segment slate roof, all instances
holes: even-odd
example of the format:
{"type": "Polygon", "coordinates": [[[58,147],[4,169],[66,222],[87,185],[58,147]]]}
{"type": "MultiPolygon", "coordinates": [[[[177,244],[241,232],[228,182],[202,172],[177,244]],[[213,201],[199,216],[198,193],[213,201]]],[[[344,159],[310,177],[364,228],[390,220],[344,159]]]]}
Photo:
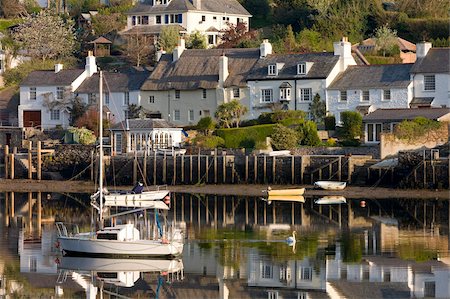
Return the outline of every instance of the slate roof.
{"type": "Polygon", "coordinates": [[[122,131],[127,130],[125,131],[134,130],[140,130],[145,129],[150,130],[154,128],[175,128],[175,126],[170,124],[170,123],[163,119],[128,119],[116,124],[111,127],[111,130],[118,130],[122,131]]]}
{"type": "Polygon", "coordinates": [[[417,117],[424,117],[433,120],[437,120],[442,117],[450,113],[450,108],[401,108],[397,109],[378,109],[371,113],[367,115],[363,116],[363,122],[372,122],[376,121],[381,122],[392,122],[406,120],[411,120],[417,117]]]}
{"type": "Polygon", "coordinates": [[[413,73],[443,73],[450,74],[450,48],[431,48],[425,57],[417,59],[411,71],[413,73]]]}
{"type": "Polygon", "coordinates": [[[225,87],[238,86],[245,87],[247,74],[257,62],[259,58],[259,49],[186,49],[177,62],[172,62],[172,54],[166,54],[162,56],[158,64],[149,78],[142,86],[140,90],[164,90],[175,89],[179,90],[212,89],[218,87],[219,73],[219,60],[221,55],[224,54],[228,57],[228,65],[229,75],[224,84],[225,87]]]}
{"type": "MultiPolygon", "coordinates": [[[[109,90],[111,92],[117,92],[136,91],[140,90],[142,85],[149,75],[151,73],[142,71],[143,72],[128,73],[103,72],[104,80],[103,88],[105,92],[109,90]]],[[[75,93],[98,93],[99,87],[99,74],[97,73],[90,77],[85,79],[81,85],[76,89],[75,93]]]]}
{"type": "Polygon", "coordinates": [[[201,9],[197,9],[190,0],[173,0],[167,5],[158,5],[152,6],[151,1],[147,0],[137,5],[128,11],[127,14],[149,14],[158,13],[175,12],[198,11],[212,12],[232,14],[241,15],[245,15],[250,16],[250,13],[236,0],[201,0],[201,9]]]}
{"type": "Polygon", "coordinates": [[[339,60],[339,56],[337,56],[332,53],[324,52],[320,53],[290,54],[275,54],[269,55],[265,58],[259,60],[252,70],[247,79],[250,80],[263,80],[270,79],[268,80],[287,79],[322,79],[327,78],[329,74],[339,60]],[[306,75],[297,75],[297,65],[301,62],[313,62],[313,65],[306,75]],[[278,64],[276,63],[283,63],[284,65],[281,70],[279,70],[277,76],[268,76],[268,65],[278,64]]]}
{"type": "Polygon", "coordinates": [[[407,88],[411,82],[410,77],[410,71],[413,65],[414,64],[393,64],[391,65],[381,65],[359,66],[349,66],[346,71],[337,76],[335,80],[330,84],[329,89],[335,89],[339,90],[354,89],[383,88],[389,87],[390,88],[407,88]]]}
{"type": "Polygon", "coordinates": [[[431,105],[434,99],[434,97],[414,97],[410,103],[412,105],[421,105],[426,104],[431,105]]]}
{"type": "Polygon", "coordinates": [[[182,32],[187,30],[185,28],[179,25],[145,25],[141,26],[135,26],[131,28],[128,30],[121,32],[121,34],[160,34],[162,30],[164,27],[173,26],[177,27],[178,31],[182,32]]]}
{"type": "Polygon", "coordinates": [[[81,75],[84,71],[84,69],[73,69],[65,70],[64,69],[55,74],[55,70],[43,71],[33,71],[21,82],[20,86],[67,86],[71,85],[73,81],[81,75]]]}

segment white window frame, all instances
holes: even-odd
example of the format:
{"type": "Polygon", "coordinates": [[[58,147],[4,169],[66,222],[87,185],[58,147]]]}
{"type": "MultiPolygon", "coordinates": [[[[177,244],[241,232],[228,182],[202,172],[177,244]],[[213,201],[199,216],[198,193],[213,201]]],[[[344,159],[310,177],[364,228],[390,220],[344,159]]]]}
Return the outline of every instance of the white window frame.
{"type": "Polygon", "coordinates": [[[345,91],[340,91],[339,97],[339,101],[342,102],[347,102],[348,97],[348,93],[345,89],[345,91]]]}
{"type": "Polygon", "coordinates": [[[297,74],[300,75],[305,75],[306,73],[306,63],[302,62],[303,63],[299,63],[297,66],[297,74]]]}
{"type": "Polygon", "coordinates": [[[240,97],[240,89],[238,86],[237,88],[233,88],[232,93],[233,91],[233,98],[239,99],[240,97]]]}
{"type": "Polygon", "coordinates": [[[436,89],[436,80],[435,75],[424,75],[424,91],[435,91],[436,89]]]}
{"type": "Polygon", "coordinates": [[[383,127],[382,123],[367,123],[366,126],[366,134],[365,138],[367,143],[379,143],[381,138],[380,136],[382,132],[383,128],[383,127]],[[372,128],[372,131],[370,135],[369,132],[369,126],[373,127],[372,128]],[[378,139],[377,136],[377,128],[379,128],[380,129],[378,139]]]}
{"type": "Polygon", "coordinates": [[[261,271],[261,279],[273,279],[274,272],[273,265],[267,262],[263,262],[260,267],[261,271]]]}
{"type": "Polygon", "coordinates": [[[58,109],[50,109],[50,120],[60,120],[60,110],[58,109]]]}
{"type": "Polygon", "coordinates": [[[207,90],[206,89],[202,89],[202,99],[207,99],[207,90]]]}
{"type": "Polygon", "coordinates": [[[88,93],[88,104],[91,105],[95,104],[97,101],[97,97],[95,93],[88,93]]]}
{"type": "Polygon", "coordinates": [[[181,91],[179,90],[175,90],[175,99],[180,99],[181,97],[181,91]]]}
{"type": "Polygon", "coordinates": [[[122,133],[115,133],[114,138],[115,145],[114,149],[116,153],[122,153],[122,133]]]}
{"type": "Polygon", "coordinates": [[[311,102],[313,97],[312,96],[312,88],[301,88],[300,91],[300,96],[299,101],[302,102],[311,102]]]}
{"type": "Polygon", "coordinates": [[[276,76],[278,72],[277,71],[277,65],[275,64],[271,64],[269,65],[268,66],[268,75],[271,76],[276,76]]]}
{"type": "Polygon", "coordinates": [[[280,88],[280,100],[287,100],[287,101],[291,100],[291,88],[289,87],[282,87],[284,88],[280,88]]]}
{"type": "Polygon", "coordinates": [[[148,99],[149,104],[155,103],[155,97],[153,96],[149,96],[148,99]]]}
{"type": "Polygon", "coordinates": [[[174,117],[174,121],[180,121],[181,117],[181,115],[180,110],[176,109],[175,111],[174,109],[174,115],[173,113],[174,117]]]}
{"type": "Polygon", "coordinates": [[[109,104],[110,102],[110,93],[108,92],[104,92],[104,104],[109,104]]]}
{"type": "Polygon", "coordinates": [[[33,101],[37,100],[37,88],[35,87],[30,87],[29,90],[29,98],[32,102],[33,101]]]}
{"type": "Polygon", "coordinates": [[[57,87],[56,90],[56,99],[59,100],[63,100],[64,98],[64,87],[57,87]]]}
{"type": "Polygon", "coordinates": [[[272,103],[273,101],[273,89],[261,89],[261,103],[272,103]]]}
{"type": "Polygon", "coordinates": [[[391,99],[391,91],[390,89],[386,89],[382,91],[382,101],[390,101],[391,99]]]}
{"type": "Polygon", "coordinates": [[[312,281],[313,271],[312,267],[302,267],[299,274],[299,279],[301,280],[312,281]]]}
{"type": "Polygon", "coordinates": [[[189,109],[188,112],[188,121],[194,121],[195,117],[195,114],[193,109],[189,109]]]}
{"type": "Polygon", "coordinates": [[[370,91],[368,90],[362,90],[361,92],[361,96],[360,101],[363,102],[369,102],[370,100],[370,91]]]}
{"type": "Polygon", "coordinates": [[[128,91],[124,92],[124,105],[128,105],[126,106],[130,105],[130,95],[128,91]]]}
{"type": "Polygon", "coordinates": [[[129,110],[127,109],[125,110],[124,111],[124,118],[125,120],[128,119],[129,115],[129,110]]]}

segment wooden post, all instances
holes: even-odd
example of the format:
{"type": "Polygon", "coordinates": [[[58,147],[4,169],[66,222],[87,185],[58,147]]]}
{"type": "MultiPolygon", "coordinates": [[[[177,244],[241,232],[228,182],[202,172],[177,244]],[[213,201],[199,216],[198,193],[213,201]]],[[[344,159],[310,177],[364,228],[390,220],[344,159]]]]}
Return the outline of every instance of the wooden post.
{"type": "Polygon", "coordinates": [[[329,170],[328,176],[329,174],[329,179],[331,179],[333,175],[332,172],[332,163],[330,163],[328,168],[329,168],[328,172],[329,170]]]}
{"type": "MultiPolygon", "coordinates": [[[[248,166],[249,166],[248,164],[249,162],[247,154],[245,157],[245,182],[248,183],[248,166]]],[[[449,160],[450,162],[450,159],[449,160]]]]}
{"type": "MultiPolygon", "coordinates": [[[[200,183],[201,175],[201,158],[200,149],[199,147],[198,157],[197,174],[197,179],[198,183],[200,183]]],[[[206,154],[206,177],[208,177],[208,157],[206,154]]],[[[208,179],[206,179],[206,184],[208,181],[208,179]]]]}
{"type": "Polygon", "coordinates": [[[190,165],[189,167],[190,173],[190,181],[192,184],[193,180],[193,157],[191,154],[189,157],[189,161],[190,165]]]}
{"type": "Polygon", "coordinates": [[[226,156],[222,156],[222,164],[223,162],[222,169],[223,177],[222,179],[223,183],[226,183],[226,156]]]}
{"type": "Polygon", "coordinates": [[[153,185],[157,185],[157,161],[156,150],[154,151],[153,164],[153,185]]]}
{"type": "Polygon", "coordinates": [[[32,192],[28,192],[28,223],[30,231],[31,232],[33,231],[32,222],[32,210],[33,206],[32,202],[33,200],[32,196],[32,192]]]}
{"type": "Polygon", "coordinates": [[[9,197],[9,192],[5,192],[5,217],[4,215],[5,221],[5,227],[9,227],[10,219],[10,214],[9,197]]]}
{"type": "Polygon", "coordinates": [[[227,225],[225,224],[227,224],[226,211],[226,202],[225,198],[222,197],[223,207],[223,224],[227,225]]]}
{"type": "Polygon", "coordinates": [[[215,149],[214,158],[214,183],[217,184],[217,170],[218,172],[217,165],[218,167],[217,162],[218,164],[217,157],[217,149],[215,149]]]}
{"type": "Polygon", "coordinates": [[[423,168],[423,188],[426,188],[427,176],[426,172],[427,170],[426,166],[426,162],[424,159],[423,163],[424,167],[423,168]]]}
{"type": "Polygon", "coordinates": [[[303,184],[304,182],[304,157],[306,156],[301,156],[300,159],[301,157],[300,172],[300,183],[303,184]]]}
{"type": "Polygon", "coordinates": [[[181,155],[181,167],[180,165],[181,169],[181,183],[183,184],[185,183],[184,178],[185,173],[184,164],[185,164],[184,161],[185,156],[183,155],[181,155]]]}
{"type": "Polygon", "coordinates": [[[29,141],[28,146],[28,179],[32,180],[32,141],[29,141]]]}
{"type": "Polygon", "coordinates": [[[264,207],[263,211],[264,221],[264,226],[268,225],[267,224],[267,204],[264,204],[263,209],[264,207]]]}
{"type": "Polygon", "coordinates": [[[318,172],[319,170],[319,180],[322,180],[322,168],[319,168],[318,172]]]}
{"type": "Polygon", "coordinates": [[[167,184],[167,159],[166,152],[164,152],[163,163],[163,184],[167,184]]]}
{"type": "Polygon", "coordinates": [[[254,223],[256,226],[258,222],[257,213],[257,200],[254,200],[254,223]]]}
{"type": "Polygon", "coordinates": [[[9,177],[9,146],[7,145],[5,145],[4,152],[5,169],[5,179],[8,179],[9,177]]]}
{"type": "Polygon", "coordinates": [[[246,225],[248,225],[249,218],[248,211],[248,199],[246,196],[245,201],[245,209],[246,217],[245,215],[246,219],[245,217],[246,221],[246,225]]]}
{"type": "MultiPolygon", "coordinates": [[[[206,177],[205,179],[205,183],[208,183],[209,181],[209,157],[207,154],[205,157],[205,169],[206,167],[205,173],[206,177]]],[[[199,172],[199,178],[200,176],[200,170],[199,172]]]]}
{"type": "Polygon", "coordinates": [[[206,206],[205,204],[206,208],[205,206],[206,212],[206,216],[205,214],[206,218],[206,223],[209,224],[209,202],[208,197],[204,198],[206,199],[206,206]]]}
{"type": "Polygon", "coordinates": [[[95,180],[94,175],[94,167],[95,169],[94,165],[95,167],[94,162],[94,151],[91,151],[91,162],[90,166],[91,176],[91,181],[94,181],[95,180]]]}
{"type": "Polygon", "coordinates": [[[276,158],[274,155],[273,159],[272,170],[272,182],[275,183],[276,181],[276,158]]]}
{"type": "Polygon", "coordinates": [[[217,195],[215,195],[214,198],[214,227],[217,228],[218,217],[217,202],[217,195]]]}
{"type": "Polygon", "coordinates": [[[338,181],[341,181],[342,173],[341,174],[342,170],[342,158],[343,157],[339,156],[338,165],[338,171],[337,173],[338,177],[338,181]]]}
{"type": "Polygon", "coordinates": [[[135,152],[133,163],[133,185],[136,185],[137,181],[137,167],[138,169],[137,153],[135,152]]]}
{"type": "Polygon", "coordinates": [[[177,161],[176,163],[177,159],[177,157],[175,154],[173,157],[173,177],[172,184],[175,185],[176,185],[177,175],[176,167],[177,161]]]}
{"type": "Polygon", "coordinates": [[[41,145],[41,141],[38,141],[37,144],[37,179],[40,180],[42,179],[42,156],[41,145]]]}
{"type": "Polygon", "coordinates": [[[351,178],[353,173],[354,167],[352,160],[352,156],[348,157],[348,177],[347,181],[350,183],[351,182],[351,178]]]}
{"type": "Polygon", "coordinates": [[[291,205],[291,225],[294,226],[295,224],[295,209],[294,202],[292,202],[291,205]]]}
{"type": "Polygon", "coordinates": [[[272,214],[273,220],[273,224],[276,224],[276,211],[275,207],[276,203],[274,201],[272,204],[272,212],[273,216],[272,214]]]}
{"type": "Polygon", "coordinates": [[[10,157],[10,177],[11,179],[15,179],[15,157],[14,153],[13,153],[9,155],[10,157]]]}
{"type": "Polygon", "coordinates": [[[146,149],[144,153],[143,168],[143,175],[144,177],[143,176],[144,185],[148,184],[147,183],[147,151],[146,149]]]}
{"type": "Polygon", "coordinates": [[[254,182],[256,185],[257,181],[257,176],[258,178],[257,174],[258,166],[257,168],[258,164],[257,166],[258,162],[256,154],[254,157],[254,182]]]}
{"type": "Polygon", "coordinates": [[[263,179],[264,177],[263,181],[265,185],[267,182],[267,176],[266,178],[267,172],[267,157],[268,156],[264,155],[263,162],[263,179]]]}
{"type": "Polygon", "coordinates": [[[39,192],[37,194],[37,226],[39,237],[41,236],[41,232],[42,216],[42,194],[43,193],[39,192]]]}
{"type": "Polygon", "coordinates": [[[201,201],[200,197],[198,197],[198,201],[197,206],[198,206],[197,219],[199,227],[200,227],[201,219],[201,201]]]}
{"type": "Polygon", "coordinates": [[[10,194],[11,205],[10,203],[11,212],[10,214],[12,219],[13,218],[15,217],[15,194],[16,193],[12,192],[10,194]]]}
{"type": "Polygon", "coordinates": [[[295,184],[295,156],[292,156],[291,159],[291,184],[295,184]]]}

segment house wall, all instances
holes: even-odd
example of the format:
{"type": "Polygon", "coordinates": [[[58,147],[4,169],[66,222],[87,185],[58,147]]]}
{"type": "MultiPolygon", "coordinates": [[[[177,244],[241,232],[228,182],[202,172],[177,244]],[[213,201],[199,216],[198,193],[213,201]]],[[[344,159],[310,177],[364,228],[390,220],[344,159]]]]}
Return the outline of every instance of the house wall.
{"type": "MultiPolygon", "coordinates": [[[[37,111],[41,111],[41,126],[43,129],[52,128],[59,125],[65,128],[69,125],[69,113],[60,107],[56,108],[60,110],[60,120],[50,120],[50,110],[44,106],[44,94],[48,94],[51,93],[50,98],[55,98],[56,94],[57,86],[36,86],[36,100],[30,100],[30,87],[26,86],[20,86],[20,103],[18,109],[19,127],[23,127],[23,112],[33,110],[37,111]]],[[[64,88],[70,88],[70,86],[64,86],[64,88]]]]}
{"type": "Polygon", "coordinates": [[[250,95],[249,112],[247,116],[248,119],[253,119],[257,118],[264,112],[271,112],[274,103],[280,103],[280,86],[283,82],[287,82],[292,86],[291,91],[291,99],[288,105],[289,110],[301,110],[309,113],[309,105],[311,101],[300,101],[300,90],[303,88],[312,88],[312,100],[317,93],[318,93],[324,101],[325,97],[325,91],[326,79],[321,80],[272,80],[248,81],[250,95]],[[273,89],[273,103],[263,103],[261,102],[262,96],[261,89],[273,89]],[[297,106],[295,103],[297,100],[297,106]]]}
{"type": "Polygon", "coordinates": [[[424,76],[429,74],[413,74],[412,77],[414,85],[414,97],[434,97],[434,101],[433,101],[432,105],[436,107],[440,107],[443,105],[450,106],[450,74],[435,74],[435,91],[424,91],[424,76]]]}
{"type": "Polygon", "coordinates": [[[223,103],[223,99],[218,99],[216,89],[208,89],[206,99],[202,99],[202,89],[196,90],[181,90],[179,99],[175,99],[175,90],[165,91],[141,91],[141,106],[150,111],[157,111],[161,112],[161,117],[176,125],[192,125],[197,123],[199,119],[208,115],[207,111],[209,111],[209,115],[213,117],[216,110],[217,106],[223,103]],[[188,119],[189,115],[189,110],[194,110],[194,118],[191,120],[188,119]],[[175,120],[175,112],[177,109],[180,113],[180,119],[175,120]],[[149,97],[154,95],[154,103],[149,103],[149,97]]]}
{"type": "Polygon", "coordinates": [[[327,111],[336,117],[336,123],[340,123],[340,113],[346,111],[356,111],[356,107],[360,105],[371,105],[374,110],[382,108],[409,108],[409,103],[412,97],[411,87],[412,82],[408,88],[402,89],[391,89],[391,100],[387,101],[383,100],[383,89],[369,89],[369,101],[361,101],[363,91],[354,89],[350,90],[347,90],[347,101],[340,101],[340,90],[327,90],[327,111]]]}
{"type": "Polygon", "coordinates": [[[389,133],[381,133],[380,152],[381,160],[388,156],[395,155],[400,151],[415,150],[423,148],[433,148],[445,144],[448,140],[449,129],[447,125],[443,125],[440,129],[434,132],[420,138],[417,138],[413,141],[404,140],[396,138],[393,134],[389,133]]]}

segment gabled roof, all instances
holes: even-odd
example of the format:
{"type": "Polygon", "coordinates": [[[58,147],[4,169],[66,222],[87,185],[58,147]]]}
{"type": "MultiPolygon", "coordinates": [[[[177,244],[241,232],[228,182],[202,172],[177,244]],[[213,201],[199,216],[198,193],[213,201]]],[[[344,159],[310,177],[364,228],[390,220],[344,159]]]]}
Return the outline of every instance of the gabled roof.
{"type": "MultiPolygon", "coordinates": [[[[403,51],[416,52],[416,45],[413,43],[399,37],[397,37],[397,46],[398,44],[400,50],[403,51]]],[[[367,39],[356,45],[356,46],[361,47],[361,46],[370,47],[375,47],[376,45],[376,38],[369,38],[367,39]]]]}
{"type": "Polygon", "coordinates": [[[424,117],[428,119],[434,120],[438,120],[442,117],[450,113],[450,108],[401,108],[397,109],[378,109],[371,113],[363,117],[363,122],[399,122],[403,120],[412,120],[418,117],[424,117]]]}
{"type": "Polygon", "coordinates": [[[406,88],[411,84],[410,75],[410,71],[413,65],[414,64],[392,64],[390,65],[380,65],[358,66],[349,66],[346,71],[337,76],[335,80],[331,84],[328,89],[336,89],[340,90],[355,89],[384,88],[406,88]]]}
{"type": "Polygon", "coordinates": [[[170,123],[163,119],[128,119],[116,124],[111,127],[111,130],[119,130],[123,131],[136,130],[150,130],[156,128],[175,128],[175,126],[170,124],[170,123]]]}
{"type": "Polygon", "coordinates": [[[411,71],[413,73],[441,73],[450,74],[450,48],[431,48],[425,57],[417,59],[411,71]]]}
{"type": "MultiPolygon", "coordinates": [[[[117,92],[136,91],[140,90],[142,85],[149,75],[149,72],[143,72],[127,73],[103,72],[104,81],[103,88],[104,92],[117,92]]],[[[83,83],[76,89],[75,93],[98,93],[99,89],[99,74],[97,73],[90,77],[85,79],[83,83]]]]}
{"type": "Polygon", "coordinates": [[[259,49],[186,49],[176,62],[172,62],[172,54],[166,54],[162,56],[154,71],[149,78],[143,85],[141,90],[163,90],[176,89],[181,90],[210,89],[214,89],[218,87],[219,73],[219,60],[223,53],[228,59],[228,67],[229,75],[224,84],[225,87],[238,86],[246,86],[246,78],[248,73],[259,59],[259,49]]]}
{"type": "Polygon", "coordinates": [[[326,79],[340,58],[337,56],[332,53],[323,52],[321,53],[289,54],[273,54],[259,60],[257,64],[253,68],[247,79],[248,80],[263,80],[268,79],[272,80],[285,79],[326,79]],[[297,65],[302,62],[313,62],[313,65],[306,75],[297,75],[297,65]],[[277,76],[268,76],[268,66],[274,64],[284,64],[277,76]]]}
{"type": "Polygon", "coordinates": [[[159,34],[161,33],[163,28],[167,28],[169,26],[175,26],[178,30],[180,32],[185,32],[186,30],[185,28],[180,25],[144,25],[140,26],[135,26],[131,28],[128,30],[121,32],[121,34],[159,34]]]}
{"type": "Polygon", "coordinates": [[[85,70],[83,69],[71,69],[67,70],[62,70],[57,73],[53,70],[49,71],[33,71],[21,82],[20,86],[68,86],[72,84],[74,80],[80,76],[85,70]]]}
{"type": "Polygon", "coordinates": [[[102,36],[101,36],[96,39],[88,43],[91,44],[112,44],[112,42],[106,38],[102,36]]]}
{"type": "Polygon", "coordinates": [[[127,14],[141,14],[171,12],[201,11],[231,14],[240,15],[245,15],[250,16],[250,13],[236,0],[205,0],[201,1],[201,9],[197,9],[190,0],[173,0],[167,5],[151,5],[152,1],[148,0],[140,3],[127,12],[127,14]]]}

